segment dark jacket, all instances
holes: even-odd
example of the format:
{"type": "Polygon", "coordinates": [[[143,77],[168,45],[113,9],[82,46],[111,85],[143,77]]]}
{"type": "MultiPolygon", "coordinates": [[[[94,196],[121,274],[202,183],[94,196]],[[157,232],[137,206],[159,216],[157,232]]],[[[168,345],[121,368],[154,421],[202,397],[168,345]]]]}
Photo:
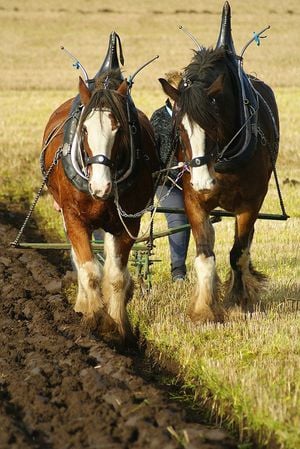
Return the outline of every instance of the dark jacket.
{"type": "MultiPolygon", "coordinates": [[[[156,110],[152,115],[150,120],[153,127],[157,146],[159,156],[162,166],[162,168],[166,168],[167,160],[169,155],[172,150],[172,119],[170,114],[167,109],[167,105],[171,110],[172,108],[170,103],[167,99],[166,105],[156,110]]],[[[175,170],[171,170],[168,175],[174,179],[175,179],[178,174],[179,170],[177,169],[175,170]]],[[[171,166],[177,165],[178,162],[174,154],[171,160],[171,166]]]]}

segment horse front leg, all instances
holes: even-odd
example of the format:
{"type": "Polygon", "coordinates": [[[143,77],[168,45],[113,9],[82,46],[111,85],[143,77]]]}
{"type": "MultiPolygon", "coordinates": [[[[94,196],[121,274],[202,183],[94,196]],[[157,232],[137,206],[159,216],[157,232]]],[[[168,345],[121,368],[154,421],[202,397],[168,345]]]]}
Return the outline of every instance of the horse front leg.
{"type": "Polygon", "coordinates": [[[67,233],[72,246],[72,257],[77,271],[78,283],[78,291],[74,310],[83,314],[89,326],[95,328],[98,323],[100,315],[104,314],[104,308],[100,285],[102,277],[102,269],[100,264],[94,256],[91,247],[90,238],[91,240],[91,233],[87,226],[77,218],[66,216],[65,221],[67,233]]]}
{"type": "Polygon", "coordinates": [[[127,303],[133,294],[133,282],[127,267],[129,255],[131,249],[134,241],[124,230],[121,235],[115,236],[106,232],[105,239],[105,258],[103,284],[103,294],[107,312],[110,317],[113,321],[113,325],[109,319],[106,324],[106,332],[108,333],[117,331],[122,340],[128,340],[132,339],[132,333],[126,308],[127,303]]]}
{"type": "Polygon", "coordinates": [[[237,215],[235,225],[235,234],[234,243],[230,253],[230,258],[231,272],[226,284],[225,304],[226,308],[244,312],[253,312],[255,305],[259,300],[259,293],[265,285],[266,277],[254,269],[251,262],[250,249],[254,233],[254,224],[257,218],[257,213],[251,212],[247,212],[237,215]]]}
{"type": "Polygon", "coordinates": [[[202,323],[210,321],[224,321],[224,311],[220,303],[219,292],[220,292],[219,281],[216,270],[215,255],[213,250],[215,237],[213,227],[210,221],[209,215],[199,207],[197,211],[194,204],[193,212],[188,215],[196,245],[196,255],[194,265],[197,278],[194,294],[189,307],[189,315],[193,321],[202,323]]]}

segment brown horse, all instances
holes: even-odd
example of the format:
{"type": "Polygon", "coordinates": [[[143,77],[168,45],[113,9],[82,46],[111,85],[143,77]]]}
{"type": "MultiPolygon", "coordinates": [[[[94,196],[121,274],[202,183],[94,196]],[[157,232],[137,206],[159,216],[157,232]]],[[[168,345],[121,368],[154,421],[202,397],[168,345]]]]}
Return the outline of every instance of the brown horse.
{"type": "Polygon", "coordinates": [[[75,170],[71,163],[73,156],[64,152],[63,146],[64,140],[62,125],[68,119],[73,99],[68,100],[52,113],[44,133],[44,172],[53,164],[48,183],[48,188],[62,212],[67,234],[72,246],[72,254],[78,276],[78,293],[74,309],[82,313],[88,321],[99,326],[100,317],[102,334],[116,332],[122,338],[130,337],[131,332],[125,305],[133,293],[133,284],[127,266],[129,254],[139,230],[142,211],[152,202],[153,196],[152,172],[158,169],[158,163],[152,128],[148,119],[143,112],[136,109],[131,98],[127,81],[122,78],[120,71],[112,71],[99,77],[92,94],[81,77],[79,83],[79,92],[83,111],[77,127],[76,134],[82,167],[82,178],[75,170]],[[94,256],[90,243],[93,230],[101,228],[105,231],[105,263],[103,269],[94,256]],[[81,179],[76,187],[76,177],[81,179]],[[57,158],[57,165],[52,163],[57,158]]]}
{"type": "Polygon", "coordinates": [[[178,157],[189,169],[183,176],[185,209],[189,219],[196,245],[195,269],[197,276],[197,284],[195,294],[190,307],[190,317],[196,321],[222,321],[224,317],[224,309],[220,301],[218,277],[216,271],[214,249],[214,231],[209,218],[210,212],[217,206],[235,214],[235,238],[230,254],[231,275],[227,283],[224,305],[228,308],[235,308],[245,311],[252,311],[257,300],[261,283],[265,277],[253,268],[250,256],[250,248],[254,232],[254,225],[268,189],[268,183],[278,154],[279,128],[278,111],[273,93],[269,86],[257,79],[249,78],[242,70],[241,59],[236,56],[230,34],[230,12],[229,5],[226,1],[225,7],[226,25],[223,20],[217,49],[206,49],[199,46],[190,64],[186,67],[182,81],[177,90],[168,84],[166,80],[160,79],[164,92],[175,101],[175,128],[178,138],[178,157]]]}

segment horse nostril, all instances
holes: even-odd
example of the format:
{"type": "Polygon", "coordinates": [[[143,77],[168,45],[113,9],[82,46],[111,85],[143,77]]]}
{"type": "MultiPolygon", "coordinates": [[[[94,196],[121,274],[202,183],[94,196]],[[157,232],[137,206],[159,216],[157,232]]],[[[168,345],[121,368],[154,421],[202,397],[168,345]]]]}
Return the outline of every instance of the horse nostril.
{"type": "Polygon", "coordinates": [[[104,195],[106,195],[110,193],[111,192],[111,188],[112,186],[111,182],[108,182],[105,187],[104,191],[104,195]]]}

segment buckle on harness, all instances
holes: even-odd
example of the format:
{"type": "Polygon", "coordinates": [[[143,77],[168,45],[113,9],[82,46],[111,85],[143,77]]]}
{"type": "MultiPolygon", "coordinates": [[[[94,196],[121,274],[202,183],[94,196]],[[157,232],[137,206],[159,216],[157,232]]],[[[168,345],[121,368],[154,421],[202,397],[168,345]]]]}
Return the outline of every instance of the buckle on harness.
{"type": "Polygon", "coordinates": [[[208,155],[204,155],[206,156],[201,156],[193,158],[191,161],[189,161],[188,165],[193,168],[197,168],[208,164],[210,160],[210,156],[208,155]]]}

